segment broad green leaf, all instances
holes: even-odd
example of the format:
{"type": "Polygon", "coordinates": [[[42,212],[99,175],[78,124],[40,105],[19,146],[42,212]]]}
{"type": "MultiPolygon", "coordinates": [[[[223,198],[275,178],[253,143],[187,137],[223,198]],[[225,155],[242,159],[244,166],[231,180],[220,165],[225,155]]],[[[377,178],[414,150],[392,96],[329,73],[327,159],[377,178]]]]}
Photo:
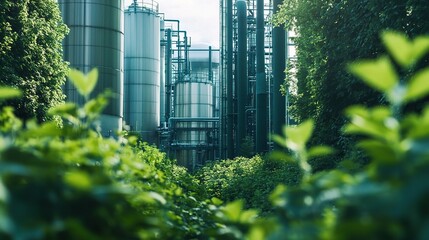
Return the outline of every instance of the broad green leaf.
{"type": "Polygon", "coordinates": [[[263,228],[259,227],[252,227],[250,231],[247,239],[252,240],[259,240],[266,239],[265,232],[263,228]]]}
{"type": "Polygon", "coordinates": [[[251,210],[247,210],[241,213],[240,218],[240,222],[243,223],[250,223],[254,221],[257,217],[258,215],[258,211],[253,209],[249,209],[251,210]]]}
{"type": "Polygon", "coordinates": [[[166,204],[166,201],[164,197],[158,193],[154,192],[141,192],[137,197],[132,200],[136,203],[147,203],[152,204],[159,203],[163,205],[166,204]]]}
{"type": "Polygon", "coordinates": [[[394,152],[390,146],[388,144],[381,141],[375,140],[363,140],[358,143],[357,146],[365,150],[368,155],[374,160],[378,161],[379,162],[391,162],[395,161],[396,157],[394,152]]]}
{"type": "Polygon", "coordinates": [[[95,67],[86,75],[81,72],[81,71],[74,69],[70,69],[69,72],[68,76],[80,94],[84,96],[88,96],[93,90],[96,85],[98,78],[98,71],[95,67]]]}
{"type": "Polygon", "coordinates": [[[313,120],[309,119],[310,120],[307,120],[301,124],[295,127],[288,127],[284,130],[286,137],[286,144],[288,148],[294,151],[299,151],[305,149],[306,144],[310,138],[313,132],[314,127],[314,123],[313,120]]]}
{"type": "Polygon", "coordinates": [[[352,63],[348,67],[349,71],[358,77],[359,77],[367,84],[375,89],[376,89],[387,94],[399,83],[399,79],[388,57],[382,57],[375,60],[365,60],[352,63]]]}
{"type": "Polygon", "coordinates": [[[417,61],[426,54],[429,50],[429,36],[419,36],[415,38],[413,44],[413,55],[415,59],[415,61],[417,61]]]}
{"type": "Polygon", "coordinates": [[[87,88],[88,94],[92,92],[96,85],[98,78],[98,70],[97,68],[93,68],[87,75],[87,88]]]}
{"type": "Polygon", "coordinates": [[[211,201],[214,205],[220,206],[219,205],[223,204],[223,201],[218,198],[214,197],[213,198],[212,196],[211,201]]]}
{"type": "Polygon", "coordinates": [[[429,68],[427,68],[422,70],[417,73],[412,77],[411,76],[410,82],[408,85],[407,92],[406,90],[405,100],[417,100],[428,95],[429,91],[429,68]]]}
{"type": "Polygon", "coordinates": [[[390,53],[398,63],[404,67],[408,67],[412,65],[420,59],[429,49],[429,37],[423,36],[418,37],[413,41],[409,40],[405,34],[394,31],[384,31],[381,36],[384,44],[390,53]]]}
{"type": "Polygon", "coordinates": [[[316,146],[309,149],[308,154],[308,158],[319,157],[326,156],[332,154],[334,151],[334,149],[328,146],[316,146]]]}
{"type": "Polygon", "coordinates": [[[231,220],[237,222],[240,220],[240,217],[243,205],[243,201],[241,200],[237,200],[226,205],[222,210],[227,217],[231,220]]]}
{"type": "Polygon", "coordinates": [[[409,66],[411,62],[412,43],[410,42],[405,34],[393,31],[386,31],[382,33],[381,37],[384,44],[388,50],[390,54],[394,57],[395,60],[403,66],[409,66]]]}
{"type": "Polygon", "coordinates": [[[65,182],[73,187],[78,188],[76,189],[86,190],[90,189],[92,185],[90,177],[85,173],[81,171],[71,171],[73,172],[69,172],[64,175],[64,180],[65,182]]]}
{"type": "Polygon", "coordinates": [[[22,94],[22,92],[18,89],[13,88],[9,87],[0,87],[0,99],[7,99],[20,97],[22,94]]]}

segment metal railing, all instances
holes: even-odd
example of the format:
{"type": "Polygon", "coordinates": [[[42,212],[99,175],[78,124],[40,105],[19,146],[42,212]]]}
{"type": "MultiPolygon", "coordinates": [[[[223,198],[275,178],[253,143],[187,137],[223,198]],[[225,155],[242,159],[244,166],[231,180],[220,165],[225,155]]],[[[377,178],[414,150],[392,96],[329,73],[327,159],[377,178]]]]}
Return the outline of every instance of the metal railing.
{"type": "Polygon", "coordinates": [[[141,8],[146,9],[152,10],[153,11],[157,13],[159,13],[159,4],[157,1],[151,0],[134,0],[132,4],[131,3],[130,8],[141,9],[141,8]]]}

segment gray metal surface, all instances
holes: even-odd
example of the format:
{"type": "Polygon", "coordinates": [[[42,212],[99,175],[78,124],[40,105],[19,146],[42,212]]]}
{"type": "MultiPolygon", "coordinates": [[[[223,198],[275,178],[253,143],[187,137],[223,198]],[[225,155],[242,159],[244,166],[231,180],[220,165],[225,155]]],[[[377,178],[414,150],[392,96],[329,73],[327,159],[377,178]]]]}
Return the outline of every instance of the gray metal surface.
{"type": "MultiPolygon", "coordinates": [[[[207,160],[207,155],[210,151],[202,147],[205,146],[212,145],[210,137],[210,131],[212,133],[214,125],[211,123],[200,123],[197,119],[204,118],[212,118],[213,114],[213,85],[208,80],[208,74],[202,75],[203,69],[200,69],[200,72],[197,71],[191,74],[192,78],[188,81],[178,82],[175,85],[175,114],[176,118],[187,118],[190,120],[175,124],[174,129],[176,133],[177,144],[178,144],[183,148],[175,154],[179,163],[191,169],[195,169],[196,166],[201,164],[207,160]],[[188,145],[188,149],[184,147],[188,145]]],[[[205,68],[206,72],[209,69],[205,68]]]]}
{"type": "Polygon", "coordinates": [[[176,91],[175,110],[176,117],[212,117],[213,111],[212,84],[208,82],[178,82],[175,87],[176,91]]]}
{"type": "MultiPolygon", "coordinates": [[[[101,126],[104,135],[121,128],[123,107],[122,97],[123,91],[123,0],[114,1],[96,0],[58,0],[64,21],[70,29],[70,33],[65,39],[63,43],[64,53],[64,59],[69,62],[71,67],[87,72],[93,68],[98,68],[99,72],[99,80],[92,96],[94,96],[108,89],[112,92],[113,96],[103,114],[101,126]]],[[[67,100],[81,104],[85,101],[68,81],[64,87],[67,100]]]]}
{"type": "Polygon", "coordinates": [[[150,8],[130,6],[125,12],[125,80],[124,78],[125,87],[124,108],[125,106],[124,117],[126,122],[131,128],[131,130],[140,133],[145,141],[154,142],[157,128],[160,122],[160,18],[157,12],[150,8]]]}

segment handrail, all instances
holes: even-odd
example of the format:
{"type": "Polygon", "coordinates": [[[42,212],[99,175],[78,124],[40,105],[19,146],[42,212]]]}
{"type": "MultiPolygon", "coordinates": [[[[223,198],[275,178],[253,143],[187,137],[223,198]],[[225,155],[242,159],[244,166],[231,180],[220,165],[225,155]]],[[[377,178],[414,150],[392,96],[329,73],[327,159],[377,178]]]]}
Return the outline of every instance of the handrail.
{"type": "Polygon", "coordinates": [[[131,10],[134,8],[135,10],[140,9],[148,9],[157,13],[159,13],[159,4],[157,1],[151,0],[134,0],[132,4],[129,6],[129,10],[131,10]]]}

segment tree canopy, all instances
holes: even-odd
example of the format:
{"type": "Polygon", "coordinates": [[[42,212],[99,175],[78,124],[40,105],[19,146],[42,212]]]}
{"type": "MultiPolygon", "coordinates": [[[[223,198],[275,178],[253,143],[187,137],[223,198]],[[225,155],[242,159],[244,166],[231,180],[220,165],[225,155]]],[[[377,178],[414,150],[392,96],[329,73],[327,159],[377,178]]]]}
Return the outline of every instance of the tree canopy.
{"type": "Polygon", "coordinates": [[[10,0],[2,0],[0,4],[0,84],[17,88],[23,91],[23,97],[18,100],[14,100],[8,103],[16,109],[17,116],[25,119],[36,118],[40,121],[45,121],[47,117],[46,113],[49,108],[63,101],[64,97],[61,87],[65,80],[65,76],[67,71],[67,65],[62,59],[62,40],[67,33],[69,29],[63,24],[57,2],[53,0],[24,0],[20,1],[10,0]]]}

